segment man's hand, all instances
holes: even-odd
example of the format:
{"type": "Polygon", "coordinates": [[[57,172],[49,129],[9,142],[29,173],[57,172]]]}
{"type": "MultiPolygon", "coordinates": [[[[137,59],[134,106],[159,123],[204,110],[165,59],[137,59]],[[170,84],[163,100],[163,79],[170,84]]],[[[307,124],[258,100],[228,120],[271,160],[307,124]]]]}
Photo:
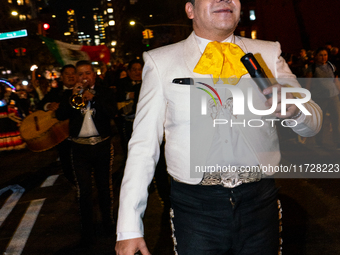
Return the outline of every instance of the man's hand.
{"type": "MultiPolygon", "coordinates": [[[[293,104],[287,104],[286,109],[286,114],[284,115],[281,114],[281,89],[283,86],[279,84],[275,84],[275,85],[269,87],[264,90],[263,89],[263,94],[266,95],[273,93],[273,88],[275,87],[277,88],[278,102],[277,106],[275,110],[275,116],[282,119],[288,119],[293,116],[296,116],[299,112],[300,111],[298,107],[297,109],[297,106],[293,104]]],[[[265,103],[266,106],[270,108],[272,105],[272,98],[269,98],[265,103]]],[[[286,97],[287,99],[291,99],[294,98],[293,94],[291,93],[287,93],[286,97]]]]}
{"type": "Polygon", "coordinates": [[[92,100],[94,96],[94,94],[92,94],[89,90],[85,90],[83,94],[83,97],[86,102],[88,101],[92,101],[92,100]]]}
{"type": "Polygon", "coordinates": [[[144,238],[140,237],[141,238],[127,239],[128,240],[117,241],[115,248],[116,254],[119,255],[133,255],[139,251],[140,251],[142,255],[151,255],[151,254],[148,250],[148,249],[144,240],[144,238]]]}
{"type": "Polygon", "coordinates": [[[59,103],[54,102],[50,102],[52,103],[49,103],[46,107],[49,112],[50,110],[53,111],[57,110],[59,106],[59,103]]]}
{"type": "Polygon", "coordinates": [[[82,93],[83,89],[83,84],[81,83],[76,83],[73,89],[73,95],[80,93],[82,93]]]}

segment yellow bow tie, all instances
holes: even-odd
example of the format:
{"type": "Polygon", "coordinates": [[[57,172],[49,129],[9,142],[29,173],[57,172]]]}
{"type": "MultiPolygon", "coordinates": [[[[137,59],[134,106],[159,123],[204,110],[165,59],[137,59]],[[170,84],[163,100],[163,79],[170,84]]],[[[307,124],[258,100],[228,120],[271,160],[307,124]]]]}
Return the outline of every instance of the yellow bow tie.
{"type": "Polygon", "coordinates": [[[193,71],[197,73],[204,74],[209,74],[213,75],[214,85],[221,78],[222,82],[226,84],[236,85],[241,77],[248,72],[240,60],[245,54],[241,48],[237,45],[232,43],[222,43],[215,41],[213,42],[209,42],[205,49],[205,50],[199,61],[193,71]]]}

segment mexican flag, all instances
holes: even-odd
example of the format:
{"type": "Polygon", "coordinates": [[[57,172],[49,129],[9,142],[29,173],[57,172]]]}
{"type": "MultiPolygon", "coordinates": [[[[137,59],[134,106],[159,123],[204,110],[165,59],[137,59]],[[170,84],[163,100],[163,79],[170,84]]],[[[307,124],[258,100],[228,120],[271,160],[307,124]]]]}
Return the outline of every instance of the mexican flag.
{"type": "Polygon", "coordinates": [[[62,66],[68,64],[72,64],[74,65],[80,60],[101,61],[107,64],[110,60],[110,52],[108,48],[104,45],[94,46],[88,46],[71,44],[56,40],[46,37],[41,36],[42,40],[44,41],[51,52],[56,59],[62,66]]]}

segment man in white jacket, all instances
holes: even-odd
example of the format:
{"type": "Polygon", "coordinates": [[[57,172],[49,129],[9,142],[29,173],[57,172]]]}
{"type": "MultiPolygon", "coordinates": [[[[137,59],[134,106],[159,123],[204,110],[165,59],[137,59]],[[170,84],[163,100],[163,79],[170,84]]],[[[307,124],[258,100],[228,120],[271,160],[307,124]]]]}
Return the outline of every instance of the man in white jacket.
{"type": "MultiPolygon", "coordinates": [[[[223,72],[216,80],[216,75],[197,73],[198,63],[205,57],[211,58],[211,52],[205,52],[212,41],[223,42],[227,46],[239,48],[243,53],[252,52],[265,70],[268,78],[275,78],[276,83],[261,92],[250,78],[249,74],[241,74],[241,79],[237,82],[231,82],[234,88],[246,94],[249,89],[253,90],[252,96],[254,108],[264,110],[272,107],[273,99],[266,99],[265,95],[278,91],[278,103],[271,118],[290,119],[287,123],[300,136],[314,136],[320,129],[322,114],[320,109],[312,100],[303,104],[310,116],[293,104],[287,105],[285,114],[281,113],[281,84],[290,87],[300,87],[285,61],[280,57],[281,52],[279,43],[247,39],[233,35],[240,18],[241,5],[239,0],[192,0],[186,3],[185,8],[188,17],[193,20],[193,33],[184,41],[144,53],[143,81],[139,99],[132,137],[129,143],[128,157],[121,189],[119,214],[118,218],[116,251],[118,255],[132,255],[139,251],[143,254],[150,254],[143,239],[143,225],[142,221],[148,197],[147,188],[152,179],[159,155],[159,147],[165,134],[165,153],[168,171],[172,178],[171,200],[172,204],[171,216],[173,225],[175,250],[179,255],[242,254],[272,255],[277,254],[279,243],[279,225],[275,181],[265,176],[272,173],[255,172],[255,176],[238,172],[242,167],[277,166],[280,161],[280,155],[277,132],[272,122],[267,122],[257,116],[258,121],[264,124],[260,127],[254,127],[248,123],[256,117],[249,109],[238,115],[233,114],[230,90],[221,90],[224,81],[231,77],[223,77],[223,72]],[[221,107],[214,103],[209,103],[208,114],[197,117],[192,106],[197,90],[190,89],[202,82],[219,92],[221,107]],[[212,175],[203,171],[194,172],[195,166],[230,166],[237,171],[225,177],[222,172],[212,175]],[[241,125],[214,125],[217,118],[247,124],[241,125]]],[[[232,61],[232,50],[225,54],[227,64],[232,61]]],[[[286,98],[295,98],[291,93],[287,93],[286,98]]]]}

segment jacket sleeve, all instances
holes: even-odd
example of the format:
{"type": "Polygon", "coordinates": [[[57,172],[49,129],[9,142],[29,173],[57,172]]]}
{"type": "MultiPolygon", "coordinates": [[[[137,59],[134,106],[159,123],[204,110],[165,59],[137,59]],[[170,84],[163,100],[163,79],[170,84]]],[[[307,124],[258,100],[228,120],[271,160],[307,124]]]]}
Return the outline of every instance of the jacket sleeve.
{"type": "Polygon", "coordinates": [[[96,92],[95,97],[94,99],[96,103],[101,104],[101,109],[103,109],[110,118],[113,119],[116,115],[118,111],[117,108],[117,103],[116,96],[113,89],[104,87],[100,86],[102,87],[95,88],[96,92]]]}
{"type": "Polygon", "coordinates": [[[59,107],[56,111],[55,114],[57,119],[60,120],[65,120],[70,118],[74,110],[70,104],[70,98],[72,94],[72,90],[65,90],[63,94],[61,99],[59,107]]]}
{"type": "Polygon", "coordinates": [[[138,103],[136,117],[134,121],[132,138],[130,139],[129,146],[128,157],[121,187],[120,198],[119,215],[117,225],[117,233],[132,232],[143,234],[143,226],[142,219],[147,203],[148,193],[147,189],[153,177],[156,165],[158,161],[160,152],[160,147],[163,137],[163,125],[165,120],[166,106],[166,101],[163,94],[161,74],[158,71],[157,67],[149,53],[144,53],[145,65],[143,69],[143,80],[138,103]]]}

